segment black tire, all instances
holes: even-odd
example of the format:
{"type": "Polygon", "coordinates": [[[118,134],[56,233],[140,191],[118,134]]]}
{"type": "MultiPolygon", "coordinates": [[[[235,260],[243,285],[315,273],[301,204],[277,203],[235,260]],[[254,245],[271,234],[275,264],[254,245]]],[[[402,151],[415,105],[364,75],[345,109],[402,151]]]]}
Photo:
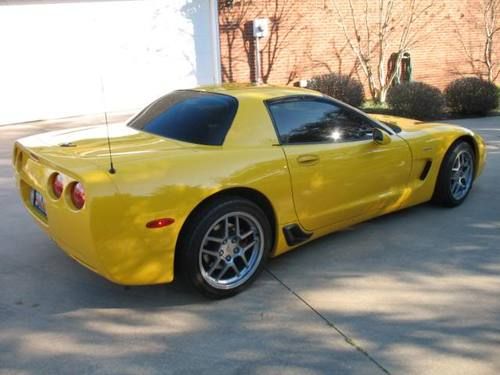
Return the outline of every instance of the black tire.
{"type": "Polygon", "coordinates": [[[458,141],[452,145],[446,154],[441,165],[433,197],[433,202],[446,207],[454,207],[460,205],[467,197],[472,187],[475,174],[475,154],[474,150],[468,142],[464,141],[458,141]],[[470,155],[470,173],[470,180],[464,185],[460,194],[454,194],[453,184],[452,179],[457,180],[457,175],[453,168],[456,167],[457,156],[466,154],[468,158],[470,155]]]}
{"type": "MultiPolygon", "coordinates": [[[[228,196],[215,199],[204,206],[191,218],[182,234],[176,256],[179,257],[179,271],[185,280],[205,296],[217,299],[233,296],[248,287],[263,269],[272,246],[272,230],[268,218],[258,205],[246,199],[235,196],[228,196]],[[229,263],[237,267],[242,274],[248,267],[248,273],[245,280],[241,280],[232,284],[220,285],[207,273],[211,270],[216,273],[221,273],[229,263]],[[248,250],[244,250],[245,246],[240,243],[248,239],[240,239],[235,227],[237,220],[239,228],[247,224],[248,233],[255,227],[254,239],[258,246],[253,244],[256,254],[254,259],[252,247],[248,250]],[[228,226],[227,231],[220,236],[225,238],[225,244],[210,240],[205,237],[210,234],[215,233],[221,225],[228,226]],[[202,252],[202,246],[211,246],[210,253],[202,252]],[[231,262],[227,262],[228,256],[230,252],[233,258],[231,262]],[[252,250],[248,264],[246,255],[252,250]],[[246,259],[243,264],[243,255],[246,259]],[[236,251],[242,252],[236,255],[236,251]],[[218,263],[221,267],[217,268],[218,263]]],[[[222,277],[234,273],[233,279],[239,277],[240,273],[236,274],[236,270],[230,267],[222,277]]]]}

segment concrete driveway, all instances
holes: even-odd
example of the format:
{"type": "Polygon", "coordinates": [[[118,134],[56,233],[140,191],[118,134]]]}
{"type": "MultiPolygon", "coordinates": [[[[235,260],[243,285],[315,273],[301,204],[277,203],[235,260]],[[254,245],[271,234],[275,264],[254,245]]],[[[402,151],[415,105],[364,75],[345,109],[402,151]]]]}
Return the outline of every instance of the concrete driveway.
{"type": "Polygon", "coordinates": [[[72,122],[38,123],[0,128],[0,204],[2,216],[0,230],[0,374],[153,374],[186,373],[263,374],[278,373],[299,374],[499,374],[500,368],[500,116],[485,119],[456,121],[476,130],[485,137],[489,146],[488,164],[465,204],[453,210],[424,205],[383,217],[316,241],[270,262],[268,269],[249,290],[234,298],[222,301],[207,301],[177,283],[167,286],[125,288],[111,284],[78,265],[59,250],[38,228],[24,210],[16,194],[10,163],[12,142],[20,136],[78,124],[72,122]]]}

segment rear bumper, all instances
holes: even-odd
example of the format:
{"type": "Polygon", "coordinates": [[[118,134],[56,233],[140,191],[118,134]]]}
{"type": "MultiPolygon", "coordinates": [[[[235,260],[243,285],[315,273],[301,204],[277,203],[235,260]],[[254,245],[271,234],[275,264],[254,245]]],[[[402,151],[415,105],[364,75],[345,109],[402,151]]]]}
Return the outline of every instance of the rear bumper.
{"type": "Polygon", "coordinates": [[[33,155],[16,145],[14,164],[17,185],[23,204],[35,221],[57,244],[66,253],[81,264],[98,274],[115,283],[126,285],[142,285],[167,283],[173,280],[173,270],[175,246],[178,230],[178,225],[155,229],[148,229],[145,225],[147,217],[134,202],[134,197],[120,195],[104,171],[96,171],[95,165],[92,172],[83,176],[75,176],[63,168],[55,167],[48,161],[33,155]],[[65,191],[58,200],[49,191],[50,176],[56,172],[63,173],[66,181],[65,187],[74,180],[83,181],[88,198],[83,208],[79,211],[71,207],[69,194],[65,191]],[[42,215],[32,204],[29,194],[34,188],[44,196],[47,216],[42,215]],[[17,157],[20,152],[22,157],[17,157]]]}

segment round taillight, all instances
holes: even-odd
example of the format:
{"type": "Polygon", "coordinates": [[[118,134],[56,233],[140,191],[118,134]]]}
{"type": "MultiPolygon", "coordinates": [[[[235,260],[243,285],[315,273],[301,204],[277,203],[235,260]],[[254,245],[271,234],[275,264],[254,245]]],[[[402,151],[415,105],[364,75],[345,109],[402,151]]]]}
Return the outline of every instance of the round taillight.
{"type": "Polygon", "coordinates": [[[60,198],[63,192],[64,188],[64,183],[63,176],[58,173],[53,176],[52,182],[52,186],[53,194],[54,194],[56,198],[60,198]]]}
{"type": "Polygon", "coordinates": [[[85,193],[83,185],[79,182],[77,182],[72,186],[71,193],[71,198],[74,205],[77,209],[81,209],[84,206],[85,202],[85,193]]]}

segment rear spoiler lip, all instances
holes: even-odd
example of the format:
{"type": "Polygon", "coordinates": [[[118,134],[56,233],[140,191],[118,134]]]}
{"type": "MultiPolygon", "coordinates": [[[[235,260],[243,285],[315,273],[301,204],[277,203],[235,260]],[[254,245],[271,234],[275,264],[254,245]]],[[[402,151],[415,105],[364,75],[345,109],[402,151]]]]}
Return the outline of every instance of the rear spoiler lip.
{"type": "Polygon", "coordinates": [[[34,150],[31,148],[24,145],[22,140],[17,140],[14,145],[13,166],[17,173],[21,173],[21,169],[26,161],[19,159],[21,153],[35,162],[67,175],[76,180],[82,180],[85,171],[90,167],[95,170],[100,168],[90,160],[76,157],[72,155],[69,155],[65,157],[55,157],[49,153],[44,153],[39,150],[34,150]],[[72,165],[70,166],[64,162],[66,160],[72,160],[72,165]],[[83,163],[74,163],[75,160],[81,160],[83,163]]]}
{"type": "MultiPolygon", "coordinates": [[[[24,158],[28,158],[34,163],[38,164],[40,168],[45,169],[44,177],[47,178],[54,173],[59,173],[68,177],[69,179],[83,183],[87,191],[91,192],[95,186],[102,184],[106,184],[109,188],[112,194],[120,194],[120,189],[114,177],[108,173],[105,165],[97,165],[92,160],[75,157],[59,157],[46,153],[40,152],[40,150],[34,150],[22,144],[22,142],[16,141],[15,146],[16,159],[20,151],[24,158]],[[96,176],[98,176],[99,183],[96,183],[96,176]]],[[[42,180],[26,171],[24,167],[27,159],[23,159],[20,165],[17,161],[14,165],[14,171],[16,180],[23,181],[29,185],[34,186],[43,186],[40,184],[45,184],[47,180],[42,180]]],[[[92,199],[92,193],[89,198],[92,199]]]]}

